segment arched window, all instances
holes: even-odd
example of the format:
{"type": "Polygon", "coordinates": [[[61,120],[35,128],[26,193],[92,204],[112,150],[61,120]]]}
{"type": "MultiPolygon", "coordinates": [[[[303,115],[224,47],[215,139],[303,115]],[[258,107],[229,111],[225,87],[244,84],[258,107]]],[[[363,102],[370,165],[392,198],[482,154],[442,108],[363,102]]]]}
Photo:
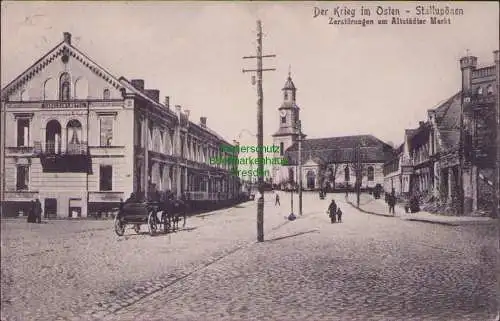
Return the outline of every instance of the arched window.
{"type": "Polygon", "coordinates": [[[492,95],[493,93],[493,87],[492,85],[488,85],[487,88],[487,95],[492,95]]]}
{"type": "Polygon", "coordinates": [[[287,91],[285,91],[284,94],[284,99],[287,100],[288,100],[288,98],[289,96],[287,91]]]}
{"type": "Polygon", "coordinates": [[[70,77],[68,73],[63,73],[60,78],[60,84],[59,89],[60,97],[59,97],[61,101],[67,101],[70,99],[71,85],[70,77]]]}
{"type": "Polygon", "coordinates": [[[78,154],[82,152],[82,126],[81,124],[78,120],[74,119],[68,122],[67,127],[67,152],[70,154],[78,154]]]}
{"type": "Polygon", "coordinates": [[[46,153],[52,154],[56,153],[60,153],[61,147],[61,127],[60,123],[56,120],[52,120],[47,123],[46,128],[46,145],[45,149],[46,153]]]}
{"type": "Polygon", "coordinates": [[[374,168],[371,166],[370,165],[367,169],[367,173],[368,181],[373,181],[374,179],[374,168]]]}
{"type": "Polygon", "coordinates": [[[110,98],[110,90],[108,89],[104,89],[103,94],[103,99],[105,100],[109,100],[110,98]]]}
{"type": "Polygon", "coordinates": [[[482,87],[478,87],[477,91],[477,95],[482,95],[483,93],[483,88],[482,87]]]}
{"type": "Polygon", "coordinates": [[[286,123],[286,116],[282,116],[281,119],[281,123],[284,124],[286,123]]]}
{"type": "Polygon", "coordinates": [[[345,166],[344,173],[345,178],[345,182],[349,182],[350,180],[350,171],[348,166],[345,166]]]}

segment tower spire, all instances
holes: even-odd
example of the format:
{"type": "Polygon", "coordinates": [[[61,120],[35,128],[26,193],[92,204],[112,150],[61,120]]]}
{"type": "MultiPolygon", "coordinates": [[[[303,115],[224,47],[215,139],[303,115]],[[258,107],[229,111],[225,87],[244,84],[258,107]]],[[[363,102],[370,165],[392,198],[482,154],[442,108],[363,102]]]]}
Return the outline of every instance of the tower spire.
{"type": "Polygon", "coordinates": [[[291,64],[289,64],[288,73],[288,78],[291,78],[291,64]]]}

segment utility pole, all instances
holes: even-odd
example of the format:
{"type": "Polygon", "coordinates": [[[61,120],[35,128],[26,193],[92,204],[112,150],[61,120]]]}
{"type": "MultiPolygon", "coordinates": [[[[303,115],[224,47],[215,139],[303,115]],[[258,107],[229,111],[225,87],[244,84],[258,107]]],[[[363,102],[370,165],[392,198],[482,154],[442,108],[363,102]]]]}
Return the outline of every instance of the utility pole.
{"type": "Polygon", "coordinates": [[[299,119],[297,122],[297,128],[299,132],[298,147],[298,180],[299,184],[298,188],[299,200],[299,214],[301,215],[303,214],[302,209],[302,159],[301,155],[302,149],[302,141],[301,122],[299,119]]]}
{"type": "Polygon", "coordinates": [[[250,59],[257,58],[257,69],[249,70],[243,69],[243,73],[248,72],[257,72],[257,92],[258,96],[257,105],[257,123],[258,131],[257,135],[258,155],[259,162],[258,163],[258,188],[260,196],[258,200],[257,215],[257,238],[258,242],[264,242],[264,180],[263,175],[264,171],[263,156],[263,100],[262,77],[262,71],[273,71],[277,69],[264,69],[263,66],[262,59],[266,57],[276,57],[276,55],[262,55],[262,28],[261,21],[257,20],[257,56],[246,56],[242,59],[250,59]]]}

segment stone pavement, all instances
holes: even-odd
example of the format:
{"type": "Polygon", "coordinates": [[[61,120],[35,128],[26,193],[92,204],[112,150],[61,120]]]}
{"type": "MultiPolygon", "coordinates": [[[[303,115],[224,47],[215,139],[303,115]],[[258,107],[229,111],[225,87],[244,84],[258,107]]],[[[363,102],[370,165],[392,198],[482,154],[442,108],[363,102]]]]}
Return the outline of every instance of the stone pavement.
{"type": "Polygon", "coordinates": [[[174,321],[217,320],[263,320],[282,321],[305,320],[440,320],[493,320],[497,309],[496,296],[495,251],[496,229],[491,226],[461,226],[451,229],[437,225],[416,225],[411,222],[364,215],[338,198],[337,202],[344,211],[343,223],[331,224],[324,210],[329,201],[317,202],[318,211],[308,213],[274,231],[265,242],[246,246],[138,302],[122,308],[107,316],[104,320],[170,320],[174,321]]]}
{"type": "MultiPolygon", "coordinates": [[[[131,304],[147,294],[163,288],[172,282],[244,245],[254,242],[256,238],[255,203],[248,202],[230,209],[188,218],[186,229],[177,233],[152,237],[145,232],[138,235],[129,229],[123,237],[115,236],[112,220],[52,220],[39,224],[30,224],[18,219],[1,221],[1,298],[1,320],[48,320],[69,319],[84,315],[98,319],[124,304],[131,304]]],[[[267,197],[265,220],[265,228],[268,232],[287,223],[283,217],[289,213],[288,209],[274,207],[271,198],[267,197]]],[[[143,225],[143,232],[148,229],[143,225]]]]}
{"type": "MultiPolygon", "coordinates": [[[[366,194],[361,194],[360,199],[360,210],[366,213],[391,217],[395,216],[405,220],[424,222],[448,225],[456,225],[483,224],[492,224],[490,225],[498,224],[498,220],[487,217],[485,217],[450,216],[438,215],[422,211],[415,213],[406,213],[403,207],[400,205],[395,205],[395,215],[388,213],[388,206],[383,199],[374,199],[373,196],[366,194]]],[[[356,194],[351,193],[348,199],[352,206],[356,207],[356,194]]]]}
{"type": "Polygon", "coordinates": [[[331,197],[320,201],[316,194],[304,194],[304,215],[292,222],[284,220],[290,209],[289,194],[281,194],[281,207],[274,207],[272,196],[268,196],[265,211],[266,243],[255,243],[255,201],[213,215],[191,218],[185,231],[154,237],[129,233],[123,237],[116,237],[109,221],[55,222],[40,225],[15,222],[2,222],[2,320],[243,320],[487,320],[496,312],[494,259],[496,230],[493,226],[459,226],[452,229],[438,225],[417,225],[411,222],[364,214],[348,205],[342,197],[335,196],[344,213],[342,224],[330,224],[325,212],[331,197]]]}

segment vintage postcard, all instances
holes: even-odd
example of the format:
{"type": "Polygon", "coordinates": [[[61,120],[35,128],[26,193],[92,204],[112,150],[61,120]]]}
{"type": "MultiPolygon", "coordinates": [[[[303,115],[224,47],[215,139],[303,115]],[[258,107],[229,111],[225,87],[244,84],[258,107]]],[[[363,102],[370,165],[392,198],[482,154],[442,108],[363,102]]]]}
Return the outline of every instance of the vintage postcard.
{"type": "Polygon", "coordinates": [[[0,125],[1,321],[53,320],[316,321],[386,320],[401,321],[500,321],[500,255],[499,242],[500,112],[499,3],[472,1],[450,2],[227,1],[1,1],[1,110],[0,125]]]}

